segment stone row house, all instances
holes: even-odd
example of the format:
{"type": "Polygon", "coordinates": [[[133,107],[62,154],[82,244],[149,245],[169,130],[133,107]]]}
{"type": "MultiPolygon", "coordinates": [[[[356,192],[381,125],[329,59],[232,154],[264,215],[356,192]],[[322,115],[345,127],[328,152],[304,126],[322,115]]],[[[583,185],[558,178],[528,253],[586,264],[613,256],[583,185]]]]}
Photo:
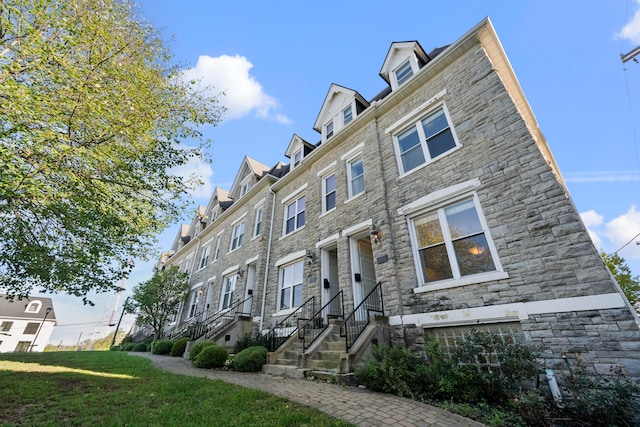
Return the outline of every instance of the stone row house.
{"type": "Polygon", "coordinates": [[[191,292],[170,330],[203,324],[210,337],[231,345],[241,334],[258,330],[280,338],[280,348],[270,355],[270,363],[290,364],[299,368],[324,365],[312,362],[331,347],[321,342],[346,338],[346,346],[338,346],[338,369],[347,370],[368,345],[383,340],[423,351],[426,336],[436,338],[446,347],[470,328],[486,329],[544,346],[549,367],[561,365],[563,357],[580,358],[603,373],[613,365],[622,365],[632,377],[640,374],[640,335],[637,316],[602,262],[571,199],[562,176],[488,17],[452,44],[427,53],[417,41],[393,42],[379,72],[386,87],[369,101],[355,90],[332,83],[312,128],[321,135],[319,141],[307,141],[294,133],[284,154],[291,162],[270,167],[245,156],[229,192],[217,187],[207,207],[200,207],[191,224],[182,226],[170,251],[159,262],[158,269],[174,264],[190,274],[191,292]]]}

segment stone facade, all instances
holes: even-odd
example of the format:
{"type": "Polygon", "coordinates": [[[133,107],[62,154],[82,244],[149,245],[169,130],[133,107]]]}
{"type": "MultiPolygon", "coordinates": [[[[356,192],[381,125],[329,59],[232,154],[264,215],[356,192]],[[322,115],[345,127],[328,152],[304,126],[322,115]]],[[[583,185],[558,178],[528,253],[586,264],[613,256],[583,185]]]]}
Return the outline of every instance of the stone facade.
{"type": "MultiPolygon", "coordinates": [[[[489,20],[484,20],[453,44],[427,55],[417,42],[393,43],[380,74],[390,85],[373,100],[365,102],[355,91],[332,84],[315,127],[322,135],[320,143],[310,144],[295,135],[286,151],[293,163],[260,168],[245,159],[229,195],[232,205],[181,248],[178,238],[167,264],[184,265],[191,255],[193,292],[204,289],[197,311],[204,312],[207,303],[221,309],[223,278],[236,275],[235,300],[245,295],[247,286],[253,286],[253,311],[257,328],[266,331],[312,296],[323,303],[342,290],[347,314],[377,282],[382,287],[385,311],[392,327],[392,341],[422,351],[425,332],[441,328],[507,324],[519,330],[528,341],[545,346],[549,367],[560,367],[566,358],[580,357],[601,372],[618,363],[633,376],[640,375],[640,336],[638,319],[610,275],[590,239],[489,20]],[[221,256],[199,270],[196,266],[208,241],[212,258],[217,236],[223,236],[221,256]],[[228,251],[234,226],[245,221],[245,242],[235,251],[228,251]],[[263,229],[259,238],[252,239],[256,208],[263,204],[263,229]],[[247,176],[253,177],[250,190],[240,196],[247,176]],[[421,142],[412,145],[414,126],[421,142]],[[426,135],[434,126],[440,126],[434,135],[426,135]],[[412,75],[404,81],[408,66],[412,75]]],[[[194,224],[185,232],[194,234],[194,224]]]]}

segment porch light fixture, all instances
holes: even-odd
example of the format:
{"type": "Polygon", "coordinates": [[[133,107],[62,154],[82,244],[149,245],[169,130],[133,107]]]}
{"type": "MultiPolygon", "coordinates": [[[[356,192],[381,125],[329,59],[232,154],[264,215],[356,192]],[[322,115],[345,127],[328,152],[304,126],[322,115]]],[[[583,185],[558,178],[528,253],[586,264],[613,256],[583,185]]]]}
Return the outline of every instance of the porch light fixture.
{"type": "Polygon", "coordinates": [[[308,250],[307,249],[305,258],[308,265],[310,265],[314,262],[315,258],[315,257],[314,253],[310,250],[308,250]]]}
{"type": "Polygon", "coordinates": [[[375,224],[372,224],[370,228],[370,234],[373,239],[373,241],[375,244],[379,243],[380,234],[380,230],[378,228],[375,224]]]}

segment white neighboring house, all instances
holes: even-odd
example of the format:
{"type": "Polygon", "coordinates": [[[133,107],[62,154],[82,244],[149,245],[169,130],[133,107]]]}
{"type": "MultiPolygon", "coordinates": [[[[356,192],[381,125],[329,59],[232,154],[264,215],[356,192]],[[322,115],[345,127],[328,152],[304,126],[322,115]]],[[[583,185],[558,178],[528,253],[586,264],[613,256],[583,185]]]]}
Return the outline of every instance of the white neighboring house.
{"type": "Polygon", "coordinates": [[[47,344],[57,322],[51,298],[41,297],[32,297],[28,299],[10,301],[0,294],[0,352],[42,352],[47,344]]]}

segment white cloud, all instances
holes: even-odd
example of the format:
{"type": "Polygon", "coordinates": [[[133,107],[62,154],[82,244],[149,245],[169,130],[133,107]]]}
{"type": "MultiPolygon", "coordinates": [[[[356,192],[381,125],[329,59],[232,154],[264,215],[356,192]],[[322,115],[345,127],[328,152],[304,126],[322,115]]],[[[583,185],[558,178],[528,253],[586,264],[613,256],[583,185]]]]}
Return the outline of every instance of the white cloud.
{"type": "Polygon", "coordinates": [[[640,245],[636,245],[636,241],[640,241],[640,237],[634,238],[640,231],[640,213],[635,206],[631,206],[627,212],[605,223],[604,218],[599,214],[592,210],[582,213],[581,216],[597,249],[609,252],[616,251],[626,245],[619,253],[624,259],[640,259],[640,245]]]}
{"type": "Polygon", "coordinates": [[[587,183],[604,182],[608,183],[621,182],[631,182],[640,181],[640,170],[632,170],[628,171],[603,171],[581,172],[571,172],[564,174],[565,182],[582,183],[587,183]]]}
{"type": "Polygon", "coordinates": [[[217,96],[220,92],[225,94],[218,97],[222,105],[227,108],[224,119],[236,119],[253,112],[260,118],[269,119],[285,124],[290,124],[292,120],[281,114],[276,114],[272,112],[280,107],[276,99],[265,92],[260,83],[249,73],[253,65],[246,57],[238,55],[233,56],[223,55],[216,57],[201,55],[198,59],[196,66],[183,71],[184,78],[188,80],[198,80],[204,87],[212,87],[215,92],[211,95],[217,96]]]}
{"type": "MultiPolygon", "coordinates": [[[[626,25],[614,36],[618,39],[626,39],[631,41],[635,43],[640,43],[640,9],[638,9],[627,25],[626,25]]],[[[640,5],[640,0],[636,2],[640,5]]]]}
{"type": "Polygon", "coordinates": [[[202,181],[202,185],[197,186],[188,194],[193,198],[197,199],[204,198],[209,198],[213,192],[214,188],[212,182],[213,171],[210,164],[198,157],[193,157],[185,164],[174,168],[170,171],[176,175],[181,177],[186,182],[195,179],[202,181]]]}

